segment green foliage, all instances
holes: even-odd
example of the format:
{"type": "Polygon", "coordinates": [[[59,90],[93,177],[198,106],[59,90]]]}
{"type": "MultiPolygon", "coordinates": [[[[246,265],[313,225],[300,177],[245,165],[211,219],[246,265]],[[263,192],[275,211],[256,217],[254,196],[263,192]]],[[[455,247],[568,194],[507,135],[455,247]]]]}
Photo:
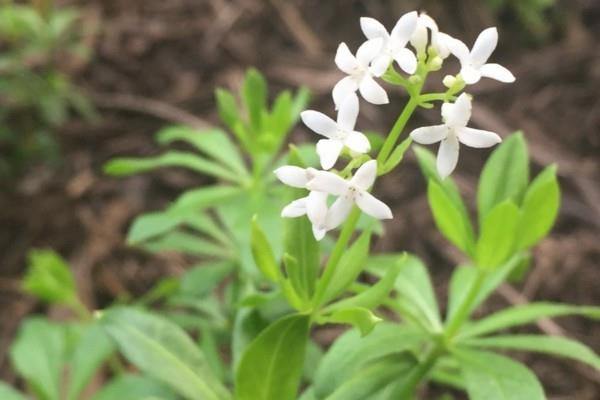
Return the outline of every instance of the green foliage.
{"type": "Polygon", "coordinates": [[[138,310],[130,308],[116,308],[101,315],[100,324],[117,344],[126,358],[142,371],[152,377],[169,385],[181,395],[188,399],[212,399],[217,400],[230,398],[230,394],[213,375],[203,354],[190,338],[179,327],[160,317],[138,310]]]}
{"type": "Polygon", "coordinates": [[[243,400],[294,400],[296,396],[301,376],[309,330],[309,317],[304,315],[291,315],[276,322],[263,331],[247,348],[241,361],[236,374],[236,399],[243,400]]]}
{"type": "Polygon", "coordinates": [[[74,278],[65,260],[58,254],[51,250],[31,250],[28,255],[29,261],[28,269],[25,277],[23,281],[23,288],[31,294],[47,302],[71,305],[77,303],[77,298],[74,278]]]}
{"type": "Polygon", "coordinates": [[[2,54],[0,58],[0,98],[4,107],[0,115],[0,145],[7,156],[0,160],[0,176],[11,175],[20,170],[35,159],[56,159],[58,151],[57,145],[52,136],[52,130],[63,124],[68,118],[71,109],[86,117],[93,117],[94,113],[90,102],[73,84],[65,66],[69,61],[81,64],[89,57],[89,50],[84,46],[83,37],[88,29],[81,24],[79,11],[74,8],[57,7],[42,11],[31,5],[17,4],[10,3],[0,6],[0,43],[2,47],[2,54]]]}
{"type": "Polygon", "coordinates": [[[26,399],[24,395],[11,387],[4,383],[0,382],[0,397],[4,400],[24,400],[26,399]]]}
{"type": "Polygon", "coordinates": [[[109,382],[97,393],[92,398],[92,400],[114,400],[120,398],[131,400],[148,400],[152,399],[171,400],[178,399],[171,390],[154,380],[148,377],[144,376],[128,374],[124,374],[115,378],[109,382]]]}

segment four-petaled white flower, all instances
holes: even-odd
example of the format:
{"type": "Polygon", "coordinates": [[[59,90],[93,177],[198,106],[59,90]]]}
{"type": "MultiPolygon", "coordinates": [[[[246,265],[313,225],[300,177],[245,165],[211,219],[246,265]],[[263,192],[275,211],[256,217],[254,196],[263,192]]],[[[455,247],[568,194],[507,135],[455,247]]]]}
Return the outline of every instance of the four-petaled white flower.
{"type": "Polygon", "coordinates": [[[333,229],[338,226],[344,221],[355,203],[364,213],[378,219],[392,219],[392,213],[390,209],[387,205],[370,194],[368,190],[374,183],[377,173],[377,162],[372,159],[361,166],[350,180],[345,180],[336,174],[326,171],[317,171],[314,178],[308,182],[307,187],[309,190],[329,193],[338,197],[328,211],[326,219],[326,226],[327,230],[333,229]]]}
{"type": "MultiPolygon", "coordinates": [[[[293,218],[307,215],[312,225],[313,235],[317,240],[321,240],[324,236],[326,232],[327,201],[328,194],[321,191],[311,191],[307,196],[293,201],[284,208],[281,213],[281,217],[293,218]]],[[[295,166],[283,166],[273,171],[278,179],[286,185],[298,188],[306,188],[308,182],[313,179],[318,171],[312,168],[305,169],[295,166]]]]}
{"type": "Polygon", "coordinates": [[[354,130],[355,125],[359,110],[358,98],[352,94],[344,100],[340,106],[337,118],[337,122],[322,113],[312,110],[305,111],[301,113],[301,118],[305,125],[315,132],[327,138],[319,140],[317,144],[317,152],[320,158],[321,165],[323,169],[327,170],[333,167],[345,145],[353,152],[361,154],[367,153],[370,149],[370,143],[366,136],[362,133],[354,130]]]}
{"type": "Polygon", "coordinates": [[[393,60],[397,62],[401,69],[407,73],[412,75],[416,72],[417,64],[417,59],[413,52],[406,48],[407,45],[417,26],[418,15],[416,11],[402,15],[390,33],[387,30],[381,23],[373,18],[364,17],[360,19],[361,28],[364,34],[370,41],[378,38],[383,39],[383,44],[380,49],[379,54],[372,60],[371,69],[375,76],[380,76],[384,74],[393,60]]]}
{"type": "Polygon", "coordinates": [[[496,28],[492,27],[481,32],[470,51],[466,45],[461,41],[457,39],[452,39],[449,43],[449,49],[459,60],[461,64],[460,76],[461,75],[466,84],[473,84],[478,82],[483,76],[507,83],[514,82],[516,77],[506,68],[498,64],[487,62],[492,53],[496,48],[498,40],[498,33],[496,28]]]}
{"type": "Polygon", "coordinates": [[[437,142],[441,142],[438,152],[437,159],[437,167],[439,175],[444,178],[451,174],[455,168],[458,160],[459,150],[459,142],[471,147],[478,148],[483,148],[490,147],[502,141],[501,138],[495,133],[483,130],[475,129],[467,127],[471,114],[471,100],[469,94],[463,93],[458,98],[455,103],[445,103],[442,107],[442,115],[444,124],[419,128],[411,132],[410,136],[416,142],[422,144],[432,144],[437,142]]]}
{"type": "Polygon", "coordinates": [[[448,43],[454,38],[444,33],[440,32],[438,27],[435,21],[425,13],[420,13],[418,19],[417,26],[410,40],[411,45],[416,49],[418,54],[424,54],[427,48],[428,40],[428,34],[427,30],[431,31],[430,46],[434,51],[436,55],[443,59],[447,58],[450,54],[448,43]]]}
{"type": "Polygon", "coordinates": [[[373,74],[369,69],[369,64],[377,55],[381,48],[383,43],[383,39],[377,38],[378,39],[368,40],[359,47],[355,57],[350,51],[348,47],[345,43],[341,43],[338,47],[335,58],[335,62],[339,69],[349,75],[341,79],[334,87],[332,94],[336,110],[346,98],[351,96],[355,96],[355,92],[358,90],[363,98],[370,103],[378,105],[383,104],[387,104],[389,101],[386,91],[373,79],[373,74]]]}

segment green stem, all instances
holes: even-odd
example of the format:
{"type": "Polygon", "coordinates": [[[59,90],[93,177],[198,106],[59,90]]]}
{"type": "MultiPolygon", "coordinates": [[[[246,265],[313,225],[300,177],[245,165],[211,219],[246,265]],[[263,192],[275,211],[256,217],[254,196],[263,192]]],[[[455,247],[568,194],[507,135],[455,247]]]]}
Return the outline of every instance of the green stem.
{"type": "Polygon", "coordinates": [[[418,106],[419,102],[419,95],[416,96],[412,96],[393,126],[382,147],[377,158],[378,166],[381,168],[390,155],[398,139],[412,114],[418,106]]]}
{"type": "Polygon", "coordinates": [[[422,381],[435,365],[441,355],[442,356],[446,351],[446,350],[442,342],[438,342],[435,346],[431,348],[425,359],[413,370],[405,377],[399,390],[392,395],[391,397],[395,399],[408,399],[414,392],[419,383],[422,381]]]}
{"type": "Polygon", "coordinates": [[[337,266],[353,234],[359,219],[361,212],[357,207],[354,207],[348,217],[343,226],[335,246],[331,254],[325,267],[323,275],[318,283],[313,302],[317,310],[321,305],[326,289],[334,275],[337,266]]]}
{"type": "Polygon", "coordinates": [[[487,276],[486,270],[481,269],[477,269],[477,275],[474,282],[469,289],[469,291],[453,318],[449,321],[445,330],[445,336],[448,341],[452,339],[456,335],[463,324],[472,312],[473,305],[477,298],[487,276]]]}

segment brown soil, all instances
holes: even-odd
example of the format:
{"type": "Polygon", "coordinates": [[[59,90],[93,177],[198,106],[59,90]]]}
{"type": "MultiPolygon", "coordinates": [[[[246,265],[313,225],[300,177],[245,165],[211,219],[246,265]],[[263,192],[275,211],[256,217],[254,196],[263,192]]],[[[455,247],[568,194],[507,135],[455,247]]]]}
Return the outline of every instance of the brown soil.
{"type": "MultiPolygon", "coordinates": [[[[578,304],[599,304],[600,222],[600,43],[600,3],[590,0],[558,1],[558,11],[547,16],[554,24],[548,38],[539,44],[531,41],[510,10],[496,17],[475,0],[451,2],[407,1],[304,0],[295,2],[250,0],[180,0],[158,1],[107,0],[103,1],[70,1],[84,7],[88,21],[102,27],[93,44],[96,53],[93,62],[77,74],[77,80],[94,100],[102,115],[96,124],[74,119],[58,133],[64,157],[58,167],[34,166],[19,180],[2,185],[0,204],[0,378],[13,382],[15,378],[8,366],[7,348],[20,321],[30,313],[47,311],[18,290],[28,248],[52,247],[69,259],[75,269],[82,295],[92,306],[104,306],[113,298],[141,294],[161,276],[180,273],[186,259],[154,257],[126,247],[123,237],[133,216],[162,207],[184,188],[202,184],[202,178],[177,170],[166,170],[122,180],[102,176],[102,163],[118,155],[146,155],[158,152],[151,135],[163,126],[177,121],[200,126],[217,122],[212,92],[216,86],[237,87],[246,68],[254,65],[264,72],[275,89],[307,85],[314,93],[313,107],[333,112],[329,92],[339,76],[332,59],[337,45],[342,39],[354,48],[362,39],[357,20],[362,14],[376,17],[390,27],[396,17],[411,8],[426,9],[447,32],[471,42],[482,28],[498,24],[502,36],[496,57],[516,74],[518,82],[508,86],[485,80],[471,91],[479,98],[474,113],[474,124],[504,135],[521,128],[529,141],[535,171],[550,163],[558,163],[563,193],[562,212],[552,235],[535,250],[535,264],[524,283],[503,287],[487,307],[491,309],[531,300],[563,301],[578,304]]],[[[394,210],[395,220],[387,225],[387,235],[377,243],[377,251],[409,250],[423,257],[431,268],[438,291],[443,296],[451,269],[461,258],[434,229],[425,196],[425,186],[412,156],[399,172],[385,178],[377,189],[394,210]]],[[[600,376],[591,370],[567,361],[531,356],[524,359],[541,377],[550,399],[600,399],[600,376]]],[[[600,326],[576,317],[540,323],[539,330],[578,338],[600,353],[600,326]]],[[[465,150],[455,176],[465,196],[473,206],[477,177],[487,152],[465,150]]],[[[358,126],[383,131],[388,129],[405,99],[400,92],[392,93],[391,105],[379,108],[364,106],[358,126]]],[[[419,111],[414,125],[436,121],[437,112],[419,111]]]]}

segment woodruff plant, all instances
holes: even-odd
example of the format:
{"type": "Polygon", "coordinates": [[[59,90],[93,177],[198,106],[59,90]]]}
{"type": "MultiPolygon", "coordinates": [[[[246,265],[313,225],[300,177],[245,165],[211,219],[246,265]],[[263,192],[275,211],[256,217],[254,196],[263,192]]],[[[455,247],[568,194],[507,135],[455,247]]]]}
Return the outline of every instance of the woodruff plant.
{"type": "MultiPolygon", "coordinates": [[[[219,242],[219,221],[235,217],[236,224],[223,223],[249,235],[249,250],[257,273],[248,280],[205,264],[181,280],[181,288],[202,288],[202,293],[184,304],[210,316],[192,325],[144,311],[144,301],[132,306],[115,306],[101,312],[92,324],[111,339],[126,360],[140,371],[134,375],[113,367],[115,378],[94,399],[121,399],[300,400],[416,399],[423,384],[430,382],[466,392],[472,400],[537,400],[546,398],[540,382],[526,366],[493,350],[509,350],[539,352],[573,359],[600,370],[600,358],[587,346],[566,337],[502,332],[548,317],[575,315],[600,319],[600,307],[541,302],[506,308],[477,320],[471,317],[502,282],[524,276],[530,261],[529,249],[548,233],[558,213],[560,194],[554,165],[546,168],[530,181],[527,147],[520,132],[502,140],[497,134],[468,127],[472,98],[463,90],[486,76],[503,82],[515,81],[510,71],[497,64],[487,63],[498,41],[495,27],[482,31],[472,49],[441,31],[429,16],[412,12],[401,17],[391,33],[371,17],[360,19],[367,40],[353,55],[345,44],[340,44],[334,61],[346,75],[332,90],[337,116],[336,121],[312,109],[299,114],[305,125],[323,137],[316,145],[320,170],[305,157],[310,154],[291,145],[289,153],[275,162],[278,145],[268,148],[268,130],[247,128],[257,121],[278,121],[264,110],[265,93],[254,80],[243,93],[249,116],[244,120],[232,111],[221,115],[254,165],[252,174],[230,171],[229,140],[223,133],[199,136],[189,131],[174,130],[160,135],[166,141],[184,139],[215,160],[178,154],[147,160],[118,160],[108,165],[109,172],[120,173],[168,165],[190,166],[228,182],[240,197],[224,209],[224,197],[207,197],[203,189],[179,200],[163,213],[133,225],[137,239],[166,234],[185,224],[219,242]],[[405,253],[369,254],[370,242],[377,220],[393,218],[391,209],[370,192],[377,177],[395,170],[413,141],[426,145],[440,142],[437,158],[424,147],[413,146],[419,165],[427,181],[428,203],[440,233],[463,253],[467,261],[452,272],[445,313],[440,309],[426,267],[416,256],[405,253]],[[361,97],[372,104],[386,104],[389,98],[377,79],[405,88],[410,98],[391,130],[378,147],[377,141],[355,130],[361,97]],[[456,168],[460,146],[487,147],[499,144],[483,168],[477,192],[477,229],[450,174],[456,168]],[[255,195],[280,194],[269,182],[271,166],[277,178],[290,187],[287,206],[280,195],[283,230],[269,230],[259,223],[265,211],[255,207],[256,219],[236,211],[255,195]],[[419,107],[430,108],[441,101],[442,124],[418,128],[398,144],[410,116],[419,107]],[[443,78],[446,92],[423,93],[425,81],[451,54],[460,59],[461,73],[443,78]],[[312,329],[323,324],[344,324],[356,327],[338,337],[325,353],[311,338],[312,329]],[[213,304],[228,300],[233,318],[211,318],[224,310],[213,304]],[[215,213],[190,222],[209,208],[215,213]],[[359,224],[361,213],[371,217],[371,222],[359,224]],[[331,232],[342,227],[335,241],[331,232]]],[[[26,342],[63,343],[48,337],[38,321],[22,330],[13,362],[41,399],[59,399],[60,374],[48,375],[18,363],[26,352],[26,342]]],[[[37,296],[81,310],[74,294],[62,293],[60,288],[73,286],[63,268],[33,269],[25,286],[37,296]]],[[[76,394],[93,369],[114,350],[108,342],[72,386],[76,394]]],[[[16,392],[0,385],[0,392],[11,400],[24,398],[16,392]]],[[[80,365],[68,353],[64,358],[71,367],[80,365]]],[[[178,237],[169,244],[204,243],[184,240],[178,237]]],[[[297,115],[289,105],[281,115],[297,115]]],[[[218,105],[233,104],[221,95],[218,105]]],[[[90,341],[81,335],[81,347],[90,341]]],[[[178,247],[190,252],[195,246],[178,247]]],[[[175,310],[165,313],[172,319],[175,310]]]]}

